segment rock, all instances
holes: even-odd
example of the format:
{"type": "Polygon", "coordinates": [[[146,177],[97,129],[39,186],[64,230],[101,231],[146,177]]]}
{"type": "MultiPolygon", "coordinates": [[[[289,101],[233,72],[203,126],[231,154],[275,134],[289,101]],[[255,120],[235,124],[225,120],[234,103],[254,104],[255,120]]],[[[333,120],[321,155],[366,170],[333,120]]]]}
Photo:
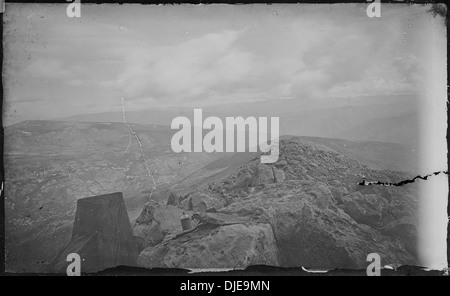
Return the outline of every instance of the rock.
{"type": "Polygon", "coordinates": [[[205,193],[194,193],[190,195],[190,201],[192,206],[191,210],[195,212],[202,212],[213,211],[221,208],[224,204],[224,203],[221,199],[217,198],[205,193]]]}
{"type": "Polygon", "coordinates": [[[254,182],[254,186],[269,184],[274,183],[275,181],[274,177],[273,172],[270,166],[263,164],[259,164],[257,168],[257,174],[256,178],[254,182]]]}
{"type": "Polygon", "coordinates": [[[163,206],[158,206],[154,212],[154,219],[159,225],[162,233],[166,234],[169,233],[182,231],[181,223],[180,218],[183,214],[183,210],[177,207],[169,205],[163,206]]]}
{"type": "Polygon", "coordinates": [[[414,257],[406,250],[398,239],[386,236],[366,225],[357,223],[336,205],[325,183],[312,181],[295,181],[291,180],[272,188],[267,188],[249,200],[237,200],[232,204],[220,211],[224,213],[238,215],[259,223],[269,223],[272,227],[276,239],[280,265],[287,267],[296,267],[300,266],[329,269],[340,268],[367,268],[366,256],[375,250],[381,257],[383,262],[410,264],[416,263],[414,257]]]}
{"type": "Polygon", "coordinates": [[[151,201],[145,204],[143,209],[140,215],[137,219],[135,223],[138,224],[149,224],[153,221],[154,217],[154,212],[156,204],[155,202],[151,201]]]}
{"type": "Polygon", "coordinates": [[[151,247],[156,245],[162,241],[164,237],[164,235],[161,231],[159,224],[154,221],[151,223],[146,225],[142,224],[140,225],[136,225],[133,229],[133,235],[137,238],[138,248],[139,252],[148,247],[151,247]]]}
{"type": "Polygon", "coordinates": [[[204,199],[200,196],[195,196],[191,198],[192,210],[192,211],[197,212],[206,212],[208,208],[208,207],[204,199]]]}
{"type": "Polygon", "coordinates": [[[284,182],[285,180],[285,174],[283,170],[274,168],[273,170],[275,181],[278,183],[284,182]]]}
{"type": "Polygon", "coordinates": [[[287,267],[301,266],[324,269],[345,268],[365,269],[367,254],[377,252],[385,264],[419,265],[411,243],[417,238],[411,223],[400,220],[406,216],[413,216],[417,200],[415,184],[399,187],[357,186],[363,176],[375,180],[403,180],[406,175],[402,173],[373,170],[333,150],[325,150],[319,146],[298,142],[283,142],[280,164],[261,164],[258,157],[232,171],[223,171],[210,185],[205,181],[198,185],[196,194],[181,202],[181,206],[192,209],[192,199],[195,199],[194,221],[200,221],[196,228],[182,232],[175,232],[165,236],[162,242],[155,246],[145,248],[138,260],[143,267],[192,267],[205,268],[247,266],[256,262],[287,267]],[[227,200],[227,204],[217,208],[217,213],[209,213],[207,200],[215,201],[227,200]],[[257,244],[262,234],[270,239],[257,244]]]}
{"type": "Polygon", "coordinates": [[[348,194],[348,190],[344,187],[340,185],[335,185],[337,186],[330,186],[329,188],[332,194],[334,200],[335,200],[338,205],[343,203],[343,197],[348,194]]]}
{"type": "Polygon", "coordinates": [[[249,172],[243,172],[238,178],[238,179],[235,186],[233,187],[238,188],[242,188],[244,189],[250,186],[253,180],[253,177],[251,173],[249,172]]]}
{"type": "Polygon", "coordinates": [[[167,205],[172,205],[177,206],[179,204],[180,200],[180,199],[179,195],[172,192],[170,192],[169,195],[167,202],[167,205]]]}
{"type": "Polygon", "coordinates": [[[153,248],[147,248],[138,256],[138,265],[147,268],[242,268],[252,265],[270,265],[275,266],[279,265],[277,254],[277,248],[271,227],[267,224],[250,225],[234,224],[211,228],[206,228],[198,227],[195,231],[189,232],[174,239],[165,241],[153,248]]]}
{"type": "Polygon", "coordinates": [[[135,225],[133,228],[133,233],[136,238],[137,236],[138,243],[141,249],[154,246],[162,241],[167,234],[181,232],[182,230],[180,217],[182,216],[183,210],[177,207],[170,205],[158,205],[147,203],[141,215],[137,220],[135,225]]]}
{"type": "Polygon", "coordinates": [[[192,209],[191,198],[189,197],[185,198],[181,203],[181,208],[187,211],[191,211],[192,209]]]}
{"type": "Polygon", "coordinates": [[[418,251],[417,248],[417,231],[418,233],[416,219],[409,217],[404,217],[396,221],[390,223],[382,228],[383,233],[397,237],[402,241],[407,251],[416,256],[418,251]]]}

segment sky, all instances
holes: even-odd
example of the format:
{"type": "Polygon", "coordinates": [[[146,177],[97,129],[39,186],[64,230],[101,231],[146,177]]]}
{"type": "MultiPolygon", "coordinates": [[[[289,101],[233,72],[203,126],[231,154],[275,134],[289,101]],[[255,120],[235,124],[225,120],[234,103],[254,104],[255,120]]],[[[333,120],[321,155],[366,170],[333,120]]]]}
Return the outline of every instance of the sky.
{"type": "MultiPolygon", "coordinates": [[[[444,67],[446,54],[445,31],[443,20],[434,18],[428,11],[429,7],[403,4],[381,4],[381,18],[369,18],[366,14],[367,4],[305,5],[292,4],[276,5],[88,5],[81,5],[81,18],[69,18],[66,13],[67,4],[7,4],[4,19],[4,62],[3,66],[4,100],[3,125],[10,125],[24,120],[61,118],[79,114],[106,112],[121,112],[123,98],[127,106],[127,111],[176,106],[200,107],[209,105],[266,100],[279,100],[282,105],[286,100],[317,99],[326,106],[326,98],[337,98],[428,93],[420,104],[422,113],[428,116],[421,134],[429,137],[420,142],[428,149],[422,159],[428,171],[446,170],[445,122],[446,74],[444,67]]],[[[445,234],[447,181],[442,179],[443,199],[436,199],[436,184],[424,191],[421,208],[425,208],[422,235],[424,257],[437,255],[431,261],[446,264],[445,234]]]]}
{"type": "Polygon", "coordinates": [[[6,4],[4,29],[4,77],[5,97],[4,125],[28,119],[44,119],[65,117],[78,114],[121,111],[121,97],[126,101],[128,111],[171,106],[200,106],[238,102],[278,99],[316,98],[416,93],[422,86],[423,74],[429,58],[424,32],[434,21],[427,7],[408,5],[382,5],[381,18],[367,18],[365,4],[312,5],[158,5],[81,5],[81,18],[69,18],[66,14],[66,4],[6,4]]]}

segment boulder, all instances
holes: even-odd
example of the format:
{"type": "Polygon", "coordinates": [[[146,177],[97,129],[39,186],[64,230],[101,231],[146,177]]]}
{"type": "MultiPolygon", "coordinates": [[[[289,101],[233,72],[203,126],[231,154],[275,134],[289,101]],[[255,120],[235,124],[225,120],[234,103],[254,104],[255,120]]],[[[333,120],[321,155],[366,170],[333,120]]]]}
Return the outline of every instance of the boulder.
{"type": "Polygon", "coordinates": [[[181,201],[181,208],[186,211],[191,211],[192,209],[191,198],[189,197],[186,198],[181,201]]]}
{"type": "Polygon", "coordinates": [[[191,210],[195,212],[201,212],[214,211],[221,208],[224,205],[224,201],[214,196],[204,193],[194,193],[189,196],[191,205],[191,210]]]}
{"type": "Polygon", "coordinates": [[[180,200],[180,196],[178,194],[171,192],[170,191],[169,196],[167,200],[167,205],[172,205],[177,206],[179,204],[180,200]]]}
{"type": "Polygon", "coordinates": [[[286,177],[285,176],[285,172],[281,169],[273,168],[274,177],[276,182],[279,183],[284,182],[286,177]]]}
{"type": "Polygon", "coordinates": [[[257,167],[257,172],[256,177],[254,181],[254,186],[269,184],[276,182],[274,177],[273,172],[270,166],[263,164],[259,164],[257,167]]]}
{"type": "Polygon", "coordinates": [[[192,207],[192,211],[197,212],[206,212],[208,208],[208,205],[206,204],[206,200],[204,196],[204,195],[196,193],[190,197],[190,199],[192,207]]]}
{"type": "Polygon", "coordinates": [[[235,188],[240,189],[240,188],[245,189],[251,185],[253,180],[253,177],[251,173],[247,171],[242,173],[241,173],[236,182],[235,188]]]}
{"type": "Polygon", "coordinates": [[[154,246],[162,241],[167,234],[181,232],[182,230],[180,217],[183,215],[183,210],[177,207],[170,205],[158,205],[147,203],[143,210],[141,215],[137,220],[133,229],[133,235],[138,239],[138,244],[141,249],[154,246]]]}
{"type": "Polygon", "coordinates": [[[156,208],[154,212],[154,219],[159,225],[162,233],[166,234],[176,232],[182,231],[181,223],[180,218],[183,215],[184,211],[177,207],[169,205],[164,205],[156,208]]]}
{"type": "Polygon", "coordinates": [[[165,241],[153,248],[147,248],[141,252],[138,258],[138,265],[148,268],[243,268],[252,265],[270,265],[275,266],[279,265],[277,254],[277,245],[271,228],[269,224],[246,225],[240,224],[232,224],[234,225],[198,227],[193,231],[187,233],[170,240],[165,241]]]}
{"type": "Polygon", "coordinates": [[[157,206],[156,202],[150,201],[145,204],[143,209],[141,213],[138,218],[137,218],[135,223],[138,224],[150,224],[154,219],[154,214],[155,206],[157,206]]]}
{"type": "Polygon", "coordinates": [[[154,246],[163,241],[164,235],[161,231],[159,224],[154,221],[149,224],[140,224],[134,226],[133,230],[133,234],[137,240],[138,248],[139,252],[148,247],[154,246]]]}

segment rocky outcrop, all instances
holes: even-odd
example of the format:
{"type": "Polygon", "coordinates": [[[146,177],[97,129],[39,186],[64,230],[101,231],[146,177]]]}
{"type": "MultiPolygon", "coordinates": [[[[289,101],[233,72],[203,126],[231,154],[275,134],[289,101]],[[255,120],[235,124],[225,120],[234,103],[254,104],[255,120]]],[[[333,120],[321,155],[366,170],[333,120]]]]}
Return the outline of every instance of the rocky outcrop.
{"type": "Polygon", "coordinates": [[[272,226],[275,236],[279,253],[280,266],[302,266],[333,269],[334,268],[365,268],[367,264],[366,260],[367,254],[377,251],[385,263],[414,263],[414,257],[406,251],[402,244],[398,239],[383,235],[370,227],[363,224],[359,224],[334,204],[331,192],[323,183],[308,181],[289,181],[281,187],[267,189],[254,198],[236,202],[221,211],[228,213],[234,213],[261,223],[268,223],[272,226]],[[280,191],[285,193],[280,195],[280,191]]]}
{"type": "Polygon", "coordinates": [[[165,241],[154,248],[150,247],[142,251],[138,259],[138,264],[143,267],[152,268],[160,267],[171,268],[242,268],[251,265],[279,265],[277,254],[278,254],[276,242],[271,228],[269,224],[254,224],[252,225],[238,224],[217,227],[213,225],[200,226],[193,231],[174,239],[165,241]]]}
{"type": "MultiPolygon", "coordinates": [[[[364,178],[383,181],[405,179],[405,173],[373,170],[335,151],[294,139],[281,142],[279,160],[273,164],[261,164],[259,158],[255,158],[236,169],[195,188],[196,192],[188,194],[178,205],[181,211],[188,211],[194,221],[198,221],[198,226],[186,231],[172,232],[156,245],[149,244],[139,257],[139,264],[148,267],[178,267],[191,268],[244,267],[253,264],[263,264],[285,266],[301,266],[330,269],[339,268],[367,268],[367,254],[375,252],[381,256],[383,265],[417,264],[416,250],[417,228],[414,222],[417,216],[417,189],[414,184],[395,188],[356,185],[364,178]]],[[[152,211],[142,215],[155,216],[152,211]]]]}

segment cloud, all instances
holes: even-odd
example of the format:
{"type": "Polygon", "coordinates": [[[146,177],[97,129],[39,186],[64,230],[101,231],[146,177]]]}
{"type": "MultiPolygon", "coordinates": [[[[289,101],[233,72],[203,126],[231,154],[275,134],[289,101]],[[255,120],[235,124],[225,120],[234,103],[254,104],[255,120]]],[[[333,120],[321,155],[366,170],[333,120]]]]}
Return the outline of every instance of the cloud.
{"type": "Polygon", "coordinates": [[[27,97],[23,98],[18,98],[14,100],[13,99],[13,103],[19,104],[28,103],[36,103],[44,101],[44,99],[43,98],[35,97],[27,97]]]}
{"type": "Polygon", "coordinates": [[[415,55],[401,47],[401,26],[395,26],[391,27],[386,25],[375,27],[369,23],[363,23],[359,26],[322,26],[323,31],[317,32],[322,36],[316,36],[312,45],[302,49],[301,56],[304,65],[292,76],[291,85],[291,97],[313,97],[353,96],[367,94],[374,95],[411,92],[416,91],[421,87],[416,82],[420,79],[417,75],[420,62],[415,55]]]}
{"type": "Polygon", "coordinates": [[[125,97],[129,109],[180,105],[193,106],[284,98],[295,99],[355,96],[363,94],[373,95],[415,92],[422,87],[424,69],[432,57],[426,32],[430,31],[432,17],[413,6],[403,9],[392,9],[386,6],[380,20],[366,18],[364,6],[341,5],[333,6],[290,5],[240,7],[206,6],[201,9],[195,6],[163,7],[139,6],[87,6],[80,20],[68,19],[63,8],[36,5],[26,9],[13,5],[7,15],[5,34],[5,77],[6,101],[17,101],[37,97],[46,99],[36,109],[34,105],[25,110],[31,114],[40,113],[44,116],[52,112],[60,116],[89,112],[120,111],[120,98],[125,97]],[[93,109],[92,100],[99,103],[93,109]],[[34,11],[34,16],[29,16],[28,11],[34,11]]]}
{"type": "Polygon", "coordinates": [[[119,78],[119,88],[123,90],[126,99],[133,99],[149,95],[157,100],[175,99],[174,100],[185,98],[194,100],[201,96],[206,95],[209,91],[230,90],[241,83],[246,75],[252,70],[252,53],[233,48],[234,43],[242,32],[228,30],[217,33],[212,33],[169,47],[155,47],[143,49],[137,49],[127,54],[124,73],[119,78]]]}
{"type": "Polygon", "coordinates": [[[64,66],[63,62],[58,60],[52,59],[38,59],[25,68],[25,72],[29,73],[32,76],[40,78],[49,79],[62,79],[60,80],[69,79],[72,75],[71,71],[68,68],[64,66]]]}
{"type": "Polygon", "coordinates": [[[140,98],[151,98],[156,102],[168,104],[210,104],[214,102],[288,98],[351,96],[363,94],[386,94],[412,92],[418,89],[416,81],[420,80],[417,74],[419,61],[415,55],[402,47],[402,26],[380,23],[360,22],[350,26],[346,23],[327,21],[319,25],[316,19],[303,19],[279,23],[262,22],[257,25],[244,27],[240,30],[224,30],[207,34],[170,46],[159,46],[129,47],[124,60],[125,67],[117,82],[112,84],[129,100],[140,98]]]}

